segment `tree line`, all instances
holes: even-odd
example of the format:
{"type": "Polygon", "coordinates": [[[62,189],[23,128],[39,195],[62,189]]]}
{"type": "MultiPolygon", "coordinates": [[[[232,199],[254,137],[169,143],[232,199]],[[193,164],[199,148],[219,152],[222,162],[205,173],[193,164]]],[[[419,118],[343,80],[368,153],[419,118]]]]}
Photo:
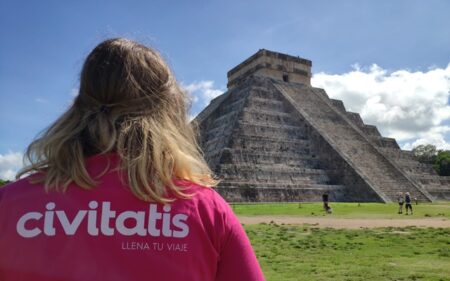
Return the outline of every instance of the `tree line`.
{"type": "Polygon", "coordinates": [[[412,151],[417,160],[422,163],[431,164],[437,173],[441,176],[450,176],[450,150],[437,150],[435,145],[427,144],[425,145],[420,145],[415,147],[412,151]]]}
{"type": "Polygon", "coordinates": [[[7,180],[0,179],[0,186],[2,186],[7,184],[11,181],[7,180]]]}

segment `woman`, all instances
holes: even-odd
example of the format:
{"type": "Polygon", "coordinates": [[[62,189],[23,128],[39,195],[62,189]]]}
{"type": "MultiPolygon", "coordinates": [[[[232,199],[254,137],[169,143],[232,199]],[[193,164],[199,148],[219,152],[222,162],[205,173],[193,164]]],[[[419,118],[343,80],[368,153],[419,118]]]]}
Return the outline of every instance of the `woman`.
{"type": "Polygon", "coordinates": [[[398,201],[399,207],[398,214],[402,214],[404,201],[404,197],[402,192],[399,192],[398,195],[398,201]]]}
{"type": "Polygon", "coordinates": [[[127,39],[111,39],[101,43],[88,55],[81,73],[79,93],[70,109],[28,147],[27,158],[31,164],[23,169],[18,176],[27,176],[0,190],[0,280],[264,280],[263,276],[245,232],[228,205],[211,187],[217,184],[202,156],[187,118],[186,95],[179,87],[167,65],[154,50],[127,39]]]}
{"type": "Polygon", "coordinates": [[[408,210],[410,210],[410,214],[413,215],[412,205],[411,201],[411,197],[409,192],[406,192],[405,195],[405,203],[406,215],[408,215],[408,210]]]}

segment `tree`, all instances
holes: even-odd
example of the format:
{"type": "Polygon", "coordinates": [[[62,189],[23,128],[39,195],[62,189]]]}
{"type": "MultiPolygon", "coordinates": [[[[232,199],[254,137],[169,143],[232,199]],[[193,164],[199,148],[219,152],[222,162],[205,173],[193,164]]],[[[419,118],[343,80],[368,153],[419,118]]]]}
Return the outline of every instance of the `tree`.
{"type": "Polygon", "coordinates": [[[2,187],[2,186],[7,184],[11,182],[8,180],[6,180],[0,179],[0,187],[2,187]]]}
{"type": "Polygon", "coordinates": [[[437,154],[435,158],[436,158],[433,166],[440,176],[450,176],[450,150],[439,150],[437,154]]]}
{"type": "Polygon", "coordinates": [[[440,176],[450,176],[450,150],[437,150],[435,145],[427,144],[425,145],[420,145],[412,149],[412,151],[418,161],[422,163],[433,164],[433,167],[440,176]]]}
{"type": "Polygon", "coordinates": [[[432,164],[435,162],[436,154],[437,156],[437,151],[436,146],[429,144],[425,145],[420,145],[414,148],[413,148],[412,152],[419,162],[432,164]]]}

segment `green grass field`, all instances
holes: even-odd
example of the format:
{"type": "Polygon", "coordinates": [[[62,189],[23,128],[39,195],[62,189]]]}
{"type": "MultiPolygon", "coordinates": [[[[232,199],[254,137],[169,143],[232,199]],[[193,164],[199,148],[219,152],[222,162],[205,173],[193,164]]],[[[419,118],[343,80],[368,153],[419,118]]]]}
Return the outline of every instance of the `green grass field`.
{"type": "Polygon", "coordinates": [[[309,280],[371,280],[375,281],[392,280],[450,280],[450,229],[422,229],[413,227],[401,228],[387,228],[356,230],[335,229],[269,224],[245,225],[245,227],[264,273],[268,281],[309,280]]]}
{"type": "MultiPolygon", "coordinates": [[[[312,226],[264,224],[244,225],[268,281],[309,280],[371,280],[375,281],[394,280],[450,280],[450,228],[418,228],[414,227],[361,229],[354,230],[346,229],[317,228],[312,226]]],[[[332,203],[333,214],[327,215],[323,212],[321,203],[283,204],[256,204],[232,205],[236,214],[242,216],[274,215],[280,216],[319,217],[327,216],[341,218],[389,219],[394,218],[439,218],[446,219],[450,218],[450,203],[441,203],[413,205],[414,216],[397,215],[397,204],[357,203],[332,203]]]]}
{"type": "MultiPolygon", "coordinates": [[[[387,219],[400,218],[425,218],[429,217],[440,218],[450,218],[450,202],[443,202],[441,203],[423,204],[413,205],[414,214],[411,216],[401,215],[397,214],[398,208],[398,204],[392,203],[388,204],[376,203],[330,203],[334,213],[330,216],[341,218],[383,218],[387,219]]],[[[278,204],[232,204],[234,212],[238,215],[252,216],[263,215],[275,215],[298,216],[307,217],[322,216],[326,215],[322,208],[322,203],[282,203],[278,204]]]]}

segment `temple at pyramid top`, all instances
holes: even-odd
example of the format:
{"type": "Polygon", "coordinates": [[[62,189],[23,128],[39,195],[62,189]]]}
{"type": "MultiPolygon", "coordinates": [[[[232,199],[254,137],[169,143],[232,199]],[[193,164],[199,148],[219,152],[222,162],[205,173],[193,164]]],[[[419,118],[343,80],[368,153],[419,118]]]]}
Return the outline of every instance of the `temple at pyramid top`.
{"type": "Polygon", "coordinates": [[[305,84],[310,86],[312,61],[306,59],[263,49],[260,49],[259,51],[232,69],[227,73],[228,79],[228,89],[231,89],[236,86],[245,79],[248,75],[254,75],[273,78],[273,79],[286,82],[291,82],[305,84]]]}

